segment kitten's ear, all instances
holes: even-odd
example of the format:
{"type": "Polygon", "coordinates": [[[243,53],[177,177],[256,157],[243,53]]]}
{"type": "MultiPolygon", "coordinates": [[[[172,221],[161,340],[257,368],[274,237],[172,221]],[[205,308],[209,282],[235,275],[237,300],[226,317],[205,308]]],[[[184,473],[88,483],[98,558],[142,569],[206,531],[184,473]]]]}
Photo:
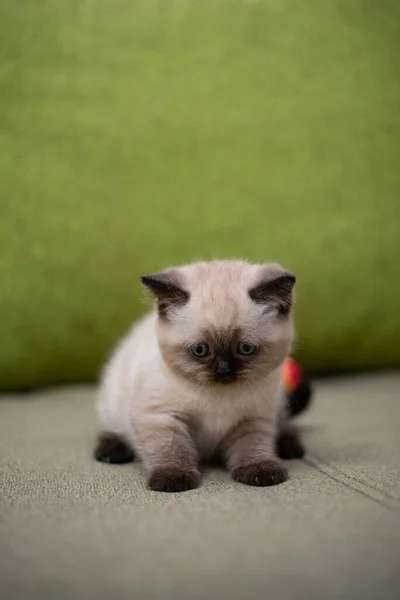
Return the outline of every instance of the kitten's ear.
{"type": "Polygon", "coordinates": [[[166,271],[158,274],[146,275],[141,277],[142,284],[148,288],[152,292],[157,302],[159,317],[165,317],[168,315],[168,311],[173,307],[181,306],[187,303],[190,297],[188,292],[184,290],[175,271],[171,269],[170,271],[166,271]]]}
{"type": "Polygon", "coordinates": [[[250,297],[256,302],[262,304],[271,305],[275,307],[281,315],[285,315],[289,314],[293,303],[293,289],[296,279],[295,275],[286,271],[278,265],[265,265],[262,269],[259,281],[254,287],[249,290],[250,297]]]}

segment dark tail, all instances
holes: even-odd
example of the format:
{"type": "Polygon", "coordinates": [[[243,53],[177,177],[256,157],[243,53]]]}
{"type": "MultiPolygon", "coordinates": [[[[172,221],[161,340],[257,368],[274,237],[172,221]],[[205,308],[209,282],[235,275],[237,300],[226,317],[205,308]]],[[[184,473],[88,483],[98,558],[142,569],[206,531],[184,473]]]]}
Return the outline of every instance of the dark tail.
{"type": "Polygon", "coordinates": [[[287,395],[287,399],[288,417],[293,417],[303,412],[309,406],[311,401],[312,391],[311,385],[308,381],[304,380],[297,386],[298,387],[287,395]]]}

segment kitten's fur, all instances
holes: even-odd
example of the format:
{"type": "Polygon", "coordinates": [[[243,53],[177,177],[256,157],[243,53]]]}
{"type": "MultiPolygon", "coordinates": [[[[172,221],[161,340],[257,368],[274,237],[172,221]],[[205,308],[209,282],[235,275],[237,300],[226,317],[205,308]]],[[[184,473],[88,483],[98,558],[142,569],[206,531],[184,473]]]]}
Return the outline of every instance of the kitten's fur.
{"type": "Polygon", "coordinates": [[[151,290],[156,301],[156,310],[133,327],[117,348],[104,371],[98,406],[102,430],[96,451],[96,459],[111,462],[125,462],[133,460],[135,452],[142,457],[148,476],[148,484],[151,489],[162,491],[181,491],[198,487],[200,480],[198,461],[222,459],[236,480],[251,485],[274,485],[287,479],[287,471],[277,458],[277,447],[285,447],[284,457],[300,457],[304,453],[300,442],[283,417],[282,363],[289,355],[293,338],[292,293],[295,277],[276,264],[253,265],[243,261],[212,261],[169,269],[160,274],[142,277],[143,284],[151,290]],[[205,352],[208,344],[210,354],[201,359],[192,352],[205,352]],[[238,348],[242,351],[257,348],[253,355],[239,355],[238,348]]]}

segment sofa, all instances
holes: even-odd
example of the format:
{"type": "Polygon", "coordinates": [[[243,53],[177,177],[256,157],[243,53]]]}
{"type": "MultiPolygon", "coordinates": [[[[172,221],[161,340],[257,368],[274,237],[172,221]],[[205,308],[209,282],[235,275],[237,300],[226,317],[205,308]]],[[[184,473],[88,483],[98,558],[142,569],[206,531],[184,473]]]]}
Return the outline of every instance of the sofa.
{"type": "Polygon", "coordinates": [[[0,600],[200,599],[392,599],[400,597],[400,319],[399,86],[400,58],[398,1],[289,0],[89,0],[0,0],[0,115],[0,600]],[[296,358],[314,383],[313,403],[297,420],[308,451],[305,460],[290,463],[290,481],[272,488],[254,489],[233,482],[225,471],[206,468],[200,489],[182,494],[159,494],[146,489],[141,465],[112,466],[94,462],[93,447],[97,426],[93,407],[99,371],[117,338],[145,311],[139,276],[201,258],[233,258],[279,262],[296,274],[296,358]]]}
{"type": "Polygon", "coordinates": [[[383,373],[316,380],[312,407],[297,420],[307,447],[306,460],[290,462],[290,480],[273,488],[253,488],[234,483],[226,472],[206,468],[200,489],[179,494],[166,494],[148,491],[140,463],[122,466],[99,464],[91,457],[96,429],[93,406],[96,389],[90,385],[65,386],[23,395],[7,394],[0,401],[0,465],[1,471],[0,524],[0,597],[21,600],[127,598],[176,600],[216,598],[257,600],[264,597],[303,600],[311,598],[377,600],[399,598],[400,587],[400,410],[399,396],[400,372],[383,373]]]}

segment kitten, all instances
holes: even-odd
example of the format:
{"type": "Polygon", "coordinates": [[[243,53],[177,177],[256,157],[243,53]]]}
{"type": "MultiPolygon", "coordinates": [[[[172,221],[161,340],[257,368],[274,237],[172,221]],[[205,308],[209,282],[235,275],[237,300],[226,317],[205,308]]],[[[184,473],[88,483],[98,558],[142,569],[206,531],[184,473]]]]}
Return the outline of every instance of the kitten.
{"type": "Polygon", "coordinates": [[[142,277],[142,283],[153,293],[156,309],[132,328],[116,349],[104,371],[98,403],[98,411],[102,428],[95,454],[97,460],[113,463],[130,462],[137,453],[143,460],[151,490],[176,492],[197,488],[200,482],[199,462],[222,459],[234,479],[245,484],[259,486],[275,485],[287,480],[287,471],[277,457],[277,451],[285,458],[301,458],[304,452],[300,441],[285,419],[281,372],[283,363],[290,353],[294,330],[291,312],[295,277],[276,264],[257,265],[241,261],[211,261],[169,269],[159,274],[142,277]]]}

